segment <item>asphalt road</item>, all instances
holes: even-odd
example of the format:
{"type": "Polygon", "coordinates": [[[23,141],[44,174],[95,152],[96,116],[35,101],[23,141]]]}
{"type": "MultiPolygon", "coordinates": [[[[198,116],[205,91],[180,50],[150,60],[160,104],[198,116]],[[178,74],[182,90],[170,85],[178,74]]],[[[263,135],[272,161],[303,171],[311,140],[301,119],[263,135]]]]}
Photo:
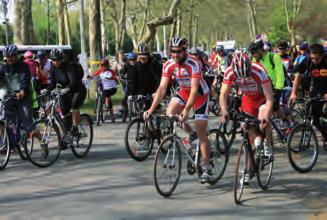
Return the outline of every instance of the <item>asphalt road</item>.
{"type": "Polygon", "coordinates": [[[108,123],[95,129],[94,145],[86,159],[75,159],[70,150],[63,151],[58,161],[50,167],[44,169],[38,168],[14,155],[5,170],[1,172],[0,184],[1,188],[0,205],[0,219],[144,219],[289,219],[327,219],[327,152],[321,150],[317,164],[313,171],[307,174],[299,174],[290,166],[285,153],[285,147],[281,146],[276,147],[276,157],[274,173],[270,188],[265,191],[260,190],[257,185],[255,179],[251,181],[250,187],[245,189],[243,205],[233,205],[232,180],[234,173],[235,150],[232,151],[230,160],[224,178],[214,186],[202,185],[197,182],[197,177],[186,175],[185,162],[182,171],[182,176],[173,196],[169,199],[164,199],[157,193],[153,184],[152,169],[153,154],[148,160],[141,162],[136,162],[129,158],[125,150],[123,141],[126,124],[120,123],[108,123]]]}

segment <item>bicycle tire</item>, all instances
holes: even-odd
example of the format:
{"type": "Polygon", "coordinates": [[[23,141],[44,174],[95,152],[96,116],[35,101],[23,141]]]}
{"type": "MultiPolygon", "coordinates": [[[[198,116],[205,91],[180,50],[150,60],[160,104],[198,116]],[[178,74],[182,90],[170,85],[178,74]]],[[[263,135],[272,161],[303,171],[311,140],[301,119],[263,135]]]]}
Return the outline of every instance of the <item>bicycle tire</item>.
{"type": "Polygon", "coordinates": [[[256,155],[257,173],[257,180],[258,184],[261,189],[265,190],[267,189],[271,179],[273,171],[274,161],[274,151],[273,146],[271,141],[272,152],[272,156],[268,158],[264,156],[264,149],[262,143],[261,145],[256,151],[256,155]],[[268,173],[266,177],[265,179],[264,177],[264,172],[263,172],[266,166],[268,166],[268,173]]]}
{"type": "MultiPolygon", "coordinates": [[[[164,138],[159,147],[157,151],[154,159],[153,170],[154,184],[157,191],[161,196],[166,197],[170,197],[176,188],[178,184],[180,177],[181,173],[182,161],[182,155],[180,147],[177,141],[175,140],[173,135],[169,135],[164,138]],[[176,164],[177,166],[178,164],[177,173],[175,180],[174,180],[171,185],[170,183],[167,190],[162,187],[160,183],[159,176],[161,176],[159,170],[159,168],[171,170],[176,168],[176,164]],[[159,162],[159,158],[164,155],[164,164],[160,165],[158,164],[159,162]],[[173,161],[169,161],[167,157],[172,154],[173,161]],[[166,148],[164,150],[160,149],[162,148],[166,148]],[[178,160],[178,162],[176,162],[176,157],[178,160]],[[172,164],[166,164],[167,162],[172,164]]],[[[169,174],[168,182],[169,181],[171,180],[171,174],[169,174]]]]}
{"type": "Polygon", "coordinates": [[[244,177],[247,167],[248,156],[248,152],[247,148],[245,144],[247,143],[243,142],[242,142],[239,149],[236,162],[235,171],[234,184],[233,188],[234,200],[235,204],[240,204],[244,188],[244,177]],[[244,168],[240,168],[241,163],[243,163],[244,168]],[[240,183],[240,185],[238,188],[238,183],[240,183]]]}
{"type": "Polygon", "coordinates": [[[0,170],[4,170],[7,165],[9,161],[11,152],[9,143],[8,128],[5,128],[2,124],[2,126],[4,130],[4,134],[2,138],[1,139],[2,144],[0,146],[0,154],[4,156],[4,158],[2,159],[0,159],[0,170]]]}
{"type": "Polygon", "coordinates": [[[100,121],[104,122],[103,121],[103,105],[102,100],[101,98],[97,98],[97,103],[96,118],[97,125],[98,127],[100,125],[100,121]]]}
{"type": "Polygon", "coordinates": [[[287,155],[290,163],[293,168],[300,173],[306,173],[312,170],[316,163],[318,159],[319,151],[319,146],[316,134],[313,129],[312,125],[309,123],[303,123],[294,127],[291,132],[288,140],[287,147],[287,155]],[[300,157],[306,152],[303,152],[308,150],[308,146],[302,146],[302,142],[299,146],[293,144],[293,142],[298,131],[299,133],[300,131],[300,142],[304,141],[310,144],[309,149],[310,148],[313,149],[313,155],[310,160],[309,163],[303,166],[299,164],[299,162],[296,157],[300,157]],[[312,135],[311,136],[309,140],[303,140],[303,138],[306,138],[308,134],[310,137],[310,133],[312,135]],[[311,148],[311,143],[315,145],[311,148]],[[307,134],[304,132],[310,132],[307,134]],[[312,140],[311,138],[313,138],[313,142],[312,140]]]}
{"type": "Polygon", "coordinates": [[[126,129],[125,136],[125,145],[127,152],[130,156],[133,159],[139,162],[142,161],[146,160],[151,153],[153,148],[154,140],[154,139],[150,137],[146,137],[146,123],[145,123],[143,118],[134,118],[128,125],[126,129]],[[132,129],[134,125],[135,123],[136,125],[136,135],[134,138],[132,135],[132,129]],[[144,154],[138,154],[141,153],[137,151],[139,147],[140,147],[141,147],[144,152],[144,154]],[[130,141],[135,139],[136,143],[136,147],[134,147],[134,143],[133,145],[130,141]],[[145,142],[143,147],[142,144],[143,140],[145,142]],[[139,143],[141,145],[139,146],[138,145],[139,143]]]}
{"type": "Polygon", "coordinates": [[[46,119],[41,119],[39,120],[34,122],[29,128],[26,133],[26,138],[24,138],[24,142],[23,143],[25,152],[31,152],[25,155],[27,156],[27,157],[30,162],[34,165],[42,168],[47,167],[53,164],[59,157],[61,150],[61,138],[60,131],[58,127],[55,123],[50,122],[50,120],[46,119]],[[51,131],[53,127],[53,133],[50,131],[53,135],[53,137],[46,137],[42,136],[41,140],[46,139],[47,140],[47,144],[48,154],[47,156],[42,155],[41,145],[38,149],[35,145],[36,141],[34,141],[35,136],[31,135],[32,131],[34,134],[35,128],[37,128],[41,135],[45,133],[50,127],[51,131]],[[54,139],[54,146],[50,148],[53,150],[49,151],[49,144],[51,139],[54,139]],[[40,159],[38,159],[38,155],[40,152],[40,159]],[[51,153],[50,157],[49,158],[50,151],[51,153]],[[44,129],[46,130],[41,130],[44,129]]]}
{"type": "Polygon", "coordinates": [[[71,145],[71,149],[75,157],[79,158],[83,158],[86,157],[91,148],[93,141],[93,125],[91,117],[87,114],[86,113],[82,113],[80,116],[80,124],[79,122],[78,128],[79,132],[80,132],[78,137],[73,137],[73,144],[71,145]],[[86,146],[87,147],[83,148],[83,144],[79,141],[87,137],[89,137],[85,144],[86,146]],[[87,127],[89,130],[89,134],[87,135],[85,131],[86,131],[87,127]],[[85,123],[85,124],[82,123],[86,122],[85,123]],[[75,143],[76,140],[76,145],[75,143]],[[79,150],[82,149],[81,151],[79,150]]]}

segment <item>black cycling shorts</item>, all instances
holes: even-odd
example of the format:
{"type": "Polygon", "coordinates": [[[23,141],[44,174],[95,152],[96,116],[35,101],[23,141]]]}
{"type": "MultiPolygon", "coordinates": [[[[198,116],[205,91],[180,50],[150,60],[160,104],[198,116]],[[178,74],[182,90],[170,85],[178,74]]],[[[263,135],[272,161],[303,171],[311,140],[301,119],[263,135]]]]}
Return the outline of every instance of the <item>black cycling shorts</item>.
{"type": "Polygon", "coordinates": [[[110,97],[114,95],[117,91],[117,88],[110,88],[112,89],[104,90],[103,91],[103,96],[106,97],[110,97]]]}

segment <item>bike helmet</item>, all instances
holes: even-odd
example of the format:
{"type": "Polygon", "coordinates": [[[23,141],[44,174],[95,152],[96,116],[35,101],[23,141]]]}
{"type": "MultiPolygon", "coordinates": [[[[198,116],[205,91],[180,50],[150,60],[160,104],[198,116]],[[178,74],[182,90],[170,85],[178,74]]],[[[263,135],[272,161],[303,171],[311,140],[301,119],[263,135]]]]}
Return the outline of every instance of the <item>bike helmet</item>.
{"type": "Polygon", "coordinates": [[[224,50],[224,46],[222,45],[217,45],[215,49],[216,52],[223,52],[224,50]]]}
{"type": "Polygon", "coordinates": [[[62,50],[60,49],[53,49],[52,51],[51,49],[50,55],[50,59],[53,60],[62,60],[64,58],[64,54],[62,50]]]}
{"type": "Polygon", "coordinates": [[[174,37],[171,39],[171,43],[170,47],[172,48],[173,47],[179,47],[183,49],[187,49],[188,45],[188,43],[186,39],[187,38],[181,37],[174,37]]]}
{"type": "Polygon", "coordinates": [[[248,50],[252,53],[260,49],[263,49],[264,47],[264,43],[262,39],[258,39],[254,41],[249,45],[249,46],[248,50]]]}
{"type": "Polygon", "coordinates": [[[24,54],[24,59],[32,59],[34,55],[33,52],[29,51],[26,51],[24,54]]]}
{"type": "Polygon", "coordinates": [[[249,76],[251,62],[250,59],[244,52],[240,51],[237,51],[233,53],[232,58],[231,66],[235,74],[238,78],[245,78],[249,76]]]}
{"type": "Polygon", "coordinates": [[[15,44],[11,44],[6,46],[5,47],[3,51],[3,55],[4,57],[13,56],[18,54],[18,48],[15,44]]]}
{"type": "Polygon", "coordinates": [[[278,48],[283,49],[287,49],[289,47],[287,42],[282,40],[278,43],[278,46],[277,44],[278,48]]]}
{"type": "Polygon", "coordinates": [[[147,44],[145,43],[140,43],[138,46],[137,51],[138,55],[148,55],[149,53],[149,49],[147,44]]]}
{"type": "Polygon", "coordinates": [[[304,42],[300,44],[299,49],[302,50],[307,50],[309,46],[310,45],[306,42],[304,42]]]}
{"type": "Polygon", "coordinates": [[[133,52],[129,53],[128,52],[127,58],[128,60],[132,60],[137,59],[137,54],[136,54],[133,52]]]}
{"type": "Polygon", "coordinates": [[[39,52],[38,50],[36,56],[38,59],[42,59],[46,57],[46,52],[44,51],[39,50],[39,52]]]}

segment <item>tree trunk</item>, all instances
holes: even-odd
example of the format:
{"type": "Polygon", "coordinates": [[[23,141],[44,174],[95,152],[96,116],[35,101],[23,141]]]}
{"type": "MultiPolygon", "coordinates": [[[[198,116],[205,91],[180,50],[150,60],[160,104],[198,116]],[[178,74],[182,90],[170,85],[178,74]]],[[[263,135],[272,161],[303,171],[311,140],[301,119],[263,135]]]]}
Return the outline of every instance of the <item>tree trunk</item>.
{"type": "Polygon", "coordinates": [[[191,48],[193,48],[193,14],[191,11],[190,15],[188,27],[188,31],[189,35],[188,40],[191,48]]]}
{"type": "Polygon", "coordinates": [[[67,43],[69,45],[71,45],[71,30],[69,16],[67,6],[67,2],[68,1],[64,0],[64,18],[65,28],[67,43]]]}
{"type": "Polygon", "coordinates": [[[145,35],[142,40],[142,42],[148,43],[153,42],[156,32],[156,29],[158,26],[171,24],[174,22],[174,18],[176,21],[177,13],[177,9],[181,1],[182,0],[174,0],[172,3],[171,7],[167,16],[162,18],[156,18],[148,22],[147,23],[147,30],[145,35]]]}
{"type": "Polygon", "coordinates": [[[258,31],[257,30],[256,13],[256,7],[255,0],[247,0],[248,14],[248,21],[250,32],[250,36],[253,40],[254,39],[258,31]]]}
{"type": "Polygon", "coordinates": [[[158,32],[156,32],[156,51],[161,51],[160,38],[159,40],[158,32]]]}
{"type": "Polygon", "coordinates": [[[176,35],[179,36],[181,36],[182,26],[182,14],[179,14],[177,17],[176,35]]]}
{"type": "Polygon", "coordinates": [[[18,44],[22,44],[22,38],[21,33],[22,27],[23,9],[23,5],[19,2],[21,1],[16,1],[15,8],[15,32],[14,30],[15,38],[15,42],[18,44]]]}
{"type": "Polygon", "coordinates": [[[86,36],[85,29],[84,12],[84,0],[79,0],[80,2],[80,30],[81,46],[81,52],[84,53],[86,52],[86,39],[85,34],[86,36]]]}
{"type": "Polygon", "coordinates": [[[177,36],[177,18],[175,18],[171,26],[170,34],[170,38],[168,39],[171,39],[176,36],[177,36]]]}
{"type": "MultiPolygon", "coordinates": [[[[168,53],[167,52],[167,48],[168,50],[167,45],[167,41],[168,43],[167,36],[166,27],[164,24],[163,29],[163,44],[164,50],[163,48],[164,54],[165,58],[166,57],[168,53]]],[[[165,13],[163,10],[163,17],[165,17],[165,13]]]]}
{"type": "Polygon", "coordinates": [[[302,0],[293,0],[292,3],[291,8],[290,10],[286,0],[283,0],[283,3],[286,16],[286,19],[288,31],[290,33],[291,37],[291,44],[294,45],[296,44],[296,29],[295,25],[301,6],[302,0]],[[290,12],[292,8],[292,13],[290,13],[290,12]]]}
{"type": "Polygon", "coordinates": [[[119,49],[122,49],[124,43],[126,28],[126,0],[121,0],[122,3],[121,8],[121,15],[119,23],[120,26],[119,31],[119,49]]]}
{"type": "Polygon", "coordinates": [[[101,29],[100,24],[101,20],[100,9],[100,0],[89,0],[89,35],[90,41],[89,39],[90,51],[90,59],[92,60],[96,60],[101,58],[102,57],[101,46],[101,29]]]}
{"type": "Polygon", "coordinates": [[[34,32],[32,14],[32,0],[16,0],[15,5],[16,20],[15,23],[15,33],[16,43],[21,44],[33,44],[34,42],[34,32]]]}
{"type": "Polygon", "coordinates": [[[64,45],[65,43],[65,32],[64,15],[64,7],[63,0],[56,0],[57,17],[58,25],[58,44],[60,45],[64,45]]]}
{"type": "Polygon", "coordinates": [[[48,46],[50,41],[50,39],[51,25],[50,16],[51,18],[50,9],[50,0],[47,0],[47,38],[46,42],[48,46]]]}
{"type": "Polygon", "coordinates": [[[196,48],[197,46],[197,42],[198,26],[198,15],[195,15],[194,20],[194,28],[193,32],[194,30],[193,37],[193,47],[196,48]]]}
{"type": "Polygon", "coordinates": [[[108,40],[106,34],[106,30],[105,19],[106,15],[105,11],[104,0],[100,0],[100,4],[101,18],[101,45],[102,51],[104,55],[107,54],[108,44],[108,40]]]}

